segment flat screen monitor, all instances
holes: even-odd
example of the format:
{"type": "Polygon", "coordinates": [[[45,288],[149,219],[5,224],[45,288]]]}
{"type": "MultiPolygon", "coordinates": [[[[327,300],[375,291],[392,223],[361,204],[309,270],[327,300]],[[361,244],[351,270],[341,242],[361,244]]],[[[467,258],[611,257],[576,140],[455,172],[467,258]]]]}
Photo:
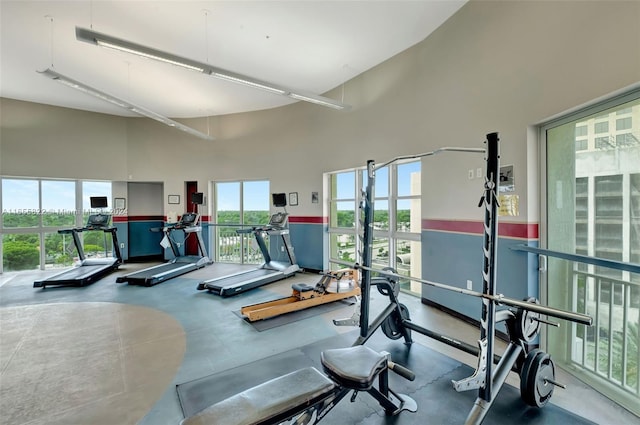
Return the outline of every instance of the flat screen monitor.
{"type": "Polygon", "coordinates": [[[204,202],[204,194],[201,192],[193,192],[191,196],[191,201],[193,204],[202,205],[204,202]]]}
{"type": "Polygon", "coordinates": [[[107,208],[108,206],[108,201],[106,196],[101,196],[97,197],[90,197],[90,202],[91,208],[107,208]]]}
{"type": "Polygon", "coordinates": [[[284,207],[287,205],[286,194],[284,193],[273,193],[272,196],[273,205],[276,207],[284,207]]]}

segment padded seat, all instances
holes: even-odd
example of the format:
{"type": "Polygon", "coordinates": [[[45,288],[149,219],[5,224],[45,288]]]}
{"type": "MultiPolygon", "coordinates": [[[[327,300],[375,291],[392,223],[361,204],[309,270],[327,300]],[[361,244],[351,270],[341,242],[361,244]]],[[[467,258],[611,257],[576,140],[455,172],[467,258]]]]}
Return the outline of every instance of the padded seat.
{"type": "Polygon", "coordinates": [[[362,345],[352,347],[326,350],[321,353],[321,360],[324,371],[335,381],[341,386],[351,389],[358,390],[367,390],[371,388],[376,378],[380,372],[386,369],[387,365],[387,356],[362,345]]]}
{"type": "Polygon", "coordinates": [[[316,288],[313,286],[311,286],[304,283],[296,283],[292,285],[292,288],[294,291],[303,292],[313,291],[316,288]]]}
{"type": "Polygon", "coordinates": [[[271,380],[246,390],[210,406],[196,414],[182,421],[180,425],[251,425],[268,423],[272,419],[280,417],[288,411],[305,404],[309,406],[329,395],[335,387],[335,383],[313,367],[308,367],[271,380]]]}

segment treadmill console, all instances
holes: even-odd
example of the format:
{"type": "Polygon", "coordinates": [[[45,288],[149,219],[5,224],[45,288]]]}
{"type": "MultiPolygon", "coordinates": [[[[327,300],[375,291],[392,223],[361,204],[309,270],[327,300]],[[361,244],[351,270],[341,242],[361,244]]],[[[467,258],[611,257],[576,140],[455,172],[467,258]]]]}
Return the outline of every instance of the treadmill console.
{"type": "Polygon", "coordinates": [[[195,213],[187,212],[182,215],[180,222],[180,227],[188,227],[195,226],[198,222],[199,218],[199,214],[195,213]]]}
{"type": "Polygon", "coordinates": [[[288,215],[286,212],[279,212],[274,214],[273,214],[270,219],[269,226],[276,228],[282,228],[286,226],[288,215]]]}
{"type": "Polygon", "coordinates": [[[90,215],[87,222],[86,229],[103,229],[109,226],[110,221],[111,217],[110,215],[100,214],[96,214],[94,215],[90,215]]]}

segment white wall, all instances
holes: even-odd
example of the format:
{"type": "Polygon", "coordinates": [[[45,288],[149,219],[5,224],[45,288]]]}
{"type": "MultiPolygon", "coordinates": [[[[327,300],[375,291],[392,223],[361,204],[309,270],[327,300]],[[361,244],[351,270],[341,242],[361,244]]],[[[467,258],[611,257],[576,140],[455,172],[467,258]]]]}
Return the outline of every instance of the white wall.
{"type": "MultiPolygon", "coordinates": [[[[147,119],[113,117],[2,99],[1,165],[3,175],[60,177],[164,182],[166,193],[184,193],[184,181],[197,180],[202,191],[210,180],[270,179],[273,192],[299,192],[300,206],[288,208],[292,215],[322,216],[322,204],[310,204],[311,191],[322,192],[322,172],[364,166],[368,159],[382,161],[398,155],[420,153],[444,146],[482,147],[486,132],[500,132],[502,164],[514,164],[521,215],[510,220],[521,222],[537,221],[537,186],[537,162],[529,158],[537,149],[530,126],[561,112],[640,81],[640,2],[471,1],[423,42],[351,80],[344,87],[344,101],[353,105],[352,111],[343,113],[304,103],[263,111],[183,121],[201,130],[210,129],[216,140],[208,143],[147,119]],[[99,166],[83,160],[101,148],[99,166]]],[[[484,166],[483,157],[452,154],[423,162],[423,218],[451,218],[481,220],[481,212],[475,207],[481,194],[481,180],[468,181],[467,170],[484,166]]],[[[336,98],[342,97],[342,87],[327,95],[336,98]]]]}

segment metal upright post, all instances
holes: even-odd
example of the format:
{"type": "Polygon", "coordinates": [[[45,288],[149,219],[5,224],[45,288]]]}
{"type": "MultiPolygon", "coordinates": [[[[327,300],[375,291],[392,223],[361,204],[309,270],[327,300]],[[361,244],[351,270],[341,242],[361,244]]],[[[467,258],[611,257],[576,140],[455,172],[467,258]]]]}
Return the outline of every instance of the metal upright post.
{"type": "MultiPolygon", "coordinates": [[[[492,296],[496,296],[497,254],[497,225],[498,201],[497,197],[499,169],[498,133],[489,133],[487,137],[487,164],[485,186],[485,191],[482,204],[485,209],[483,249],[484,256],[483,267],[483,293],[492,296]]],[[[479,398],[487,402],[492,402],[492,383],[495,331],[495,315],[496,309],[495,301],[484,298],[482,302],[481,325],[481,340],[486,340],[487,352],[486,375],[485,385],[479,389],[479,398]]]]}
{"type": "Polygon", "coordinates": [[[374,161],[370,160],[367,163],[367,185],[364,194],[363,204],[364,216],[362,245],[362,263],[366,268],[361,269],[362,274],[361,291],[360,338],[368,338],[371,274],[370,267],[371,267],[373,235],[373,226],[375,173],[375,166],[374,161]]]}

